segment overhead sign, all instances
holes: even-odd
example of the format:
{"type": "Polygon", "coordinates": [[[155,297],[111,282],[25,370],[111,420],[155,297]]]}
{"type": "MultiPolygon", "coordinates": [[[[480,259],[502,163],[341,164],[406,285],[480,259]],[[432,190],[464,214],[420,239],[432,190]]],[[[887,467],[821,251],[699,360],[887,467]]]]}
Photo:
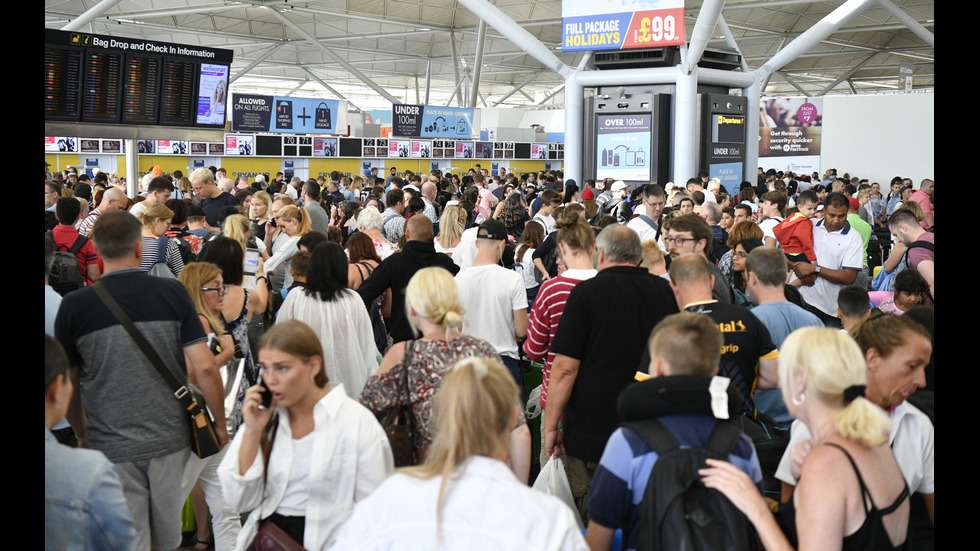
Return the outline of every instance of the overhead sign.
{"type": "Polygon", "coordinates": [[[474,114],[475,109],[405,104],[393,104],[392,109],[392,136],[408,137],[457,138],[465,139],[472,137],[474,114]]]}
{"type": "Polygon", "coordinates": [[[340,112],[341,102],[337,100],[240,94],[234,94],[232,113],[233,130],[237,132],[267,132],[321,134],[338,134],[338,117],[340,112]]]}
{"type": "Polygon", "coordinates": [[[617,11],[607,3],[590,0],[562,0],[562,51],[614,50],[623,49],[646,48],[684,44],[686,40],[684,21],[684,0],[634,0],[627,9],[617,11]]]}

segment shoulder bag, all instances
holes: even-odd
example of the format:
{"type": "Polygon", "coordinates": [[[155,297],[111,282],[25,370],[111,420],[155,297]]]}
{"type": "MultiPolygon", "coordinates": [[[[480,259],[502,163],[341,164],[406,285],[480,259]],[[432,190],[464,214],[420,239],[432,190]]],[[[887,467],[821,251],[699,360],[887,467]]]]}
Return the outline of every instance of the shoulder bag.
{"type": "MultiPolygon", "coordinates": [[[[416,430],[412,408],[410,404],[403,404],[400,399],[398,404],[386,414],[381,423],[389,441],[393,456],[395,467],[411,466],[417,464],[417,456],[413,441],[416,430]]],[[[414,342],[410,340],[406,342],[402,382],[399,392],[407,392],[408,384],[408,371],[410,364],[409,360],[414,342]]]]}
{"type": "Polygon", "coordinates": [[[191,427],[191,449],[199,457],[206,458],[219,452],[221,447],[214,429],[214,419],[207,407],[202,393],[198,387],[189,383],[182,385],[167,368],[158,354],[100,282],[91,285],[99,297],[129,334],[174,392],[175,397],[179,400],[188,414],[191,427]]]}

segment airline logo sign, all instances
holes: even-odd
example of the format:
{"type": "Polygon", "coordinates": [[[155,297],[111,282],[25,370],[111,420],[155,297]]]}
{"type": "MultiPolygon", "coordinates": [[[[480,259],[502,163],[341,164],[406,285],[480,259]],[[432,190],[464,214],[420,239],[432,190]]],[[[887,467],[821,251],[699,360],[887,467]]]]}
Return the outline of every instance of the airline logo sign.
{"type": "Polygon", "coordinates": [[[562,51],[611,50],[658,47],[672,45],[680,45],[686,42],[683,0],[636,0],[631,4],[632,11],[609,12],[610,8],[604,3],[591,0],[562,0],[562,51]]]}

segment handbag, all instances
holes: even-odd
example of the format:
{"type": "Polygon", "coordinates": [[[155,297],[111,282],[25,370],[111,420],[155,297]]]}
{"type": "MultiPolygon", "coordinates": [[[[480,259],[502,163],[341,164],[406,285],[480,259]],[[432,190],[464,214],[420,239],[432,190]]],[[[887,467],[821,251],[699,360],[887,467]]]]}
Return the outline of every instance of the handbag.
{"type": "Polygon", "coordinates": [[[291,537],[277,525],[272,522],[263,522],[252,541],[246,549],[246,551],[303,551],[305,548],[291,537]]]}
{"type": "MultiPolygon", "coordinates": [[[[416,430],[414,423],[414,415],[410,405],[400,403],[383,417],[381,424],[388,439],[392,451],[395,467],[411,466],[417,464],[418,459],[414,445],[414,437],[416,430]]],[[[403,362],[404,367],[402,384],[400,388],[408,389],[408,379],[409,353],[411,352],[414,341],[407,341],[406,346],[406,356],[403,362]]]]}
{"type": "Polygon", "coordinates": [[[200,458],[206,458],[219,452],[221,448],[214,427],[214,419],[204,400],[203,394],[198,387],[189,383],[182,385],[167,368],[158,354],[100,282],[91,285],[99,297],[129,334],[174,392],[175,397],[179,400],[188,414],[191,428],[191,450],[200,458]]]}

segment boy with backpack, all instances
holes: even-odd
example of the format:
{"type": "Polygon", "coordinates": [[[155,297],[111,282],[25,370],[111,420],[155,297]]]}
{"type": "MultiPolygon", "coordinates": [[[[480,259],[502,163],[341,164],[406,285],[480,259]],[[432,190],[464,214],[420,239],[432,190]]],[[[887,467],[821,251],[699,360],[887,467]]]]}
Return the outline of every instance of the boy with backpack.
{"type": "Polygon", "coordinates": [[[741,397],[727,378],[717,376],[723,340],[720,330],[705,314],[679,313],[664,318],[653,330],[648,343],[650,355],[649,378],[638,372],[637,379],[646,379],[627,387],[618,398],[617,411],[623,423],[609,438],[593,479],[589,499],[589,521],[586,539],[593,551],[610,549],[617,528],[623,527],[623,550],[721,549],[755,549],[755,536],[747,519],[721,494],[703,487],[698,472],[707,457],[723,457],[748,474],[761,489],[762,474],[752,440],[742,433],[740,421],[741,397]]]}

